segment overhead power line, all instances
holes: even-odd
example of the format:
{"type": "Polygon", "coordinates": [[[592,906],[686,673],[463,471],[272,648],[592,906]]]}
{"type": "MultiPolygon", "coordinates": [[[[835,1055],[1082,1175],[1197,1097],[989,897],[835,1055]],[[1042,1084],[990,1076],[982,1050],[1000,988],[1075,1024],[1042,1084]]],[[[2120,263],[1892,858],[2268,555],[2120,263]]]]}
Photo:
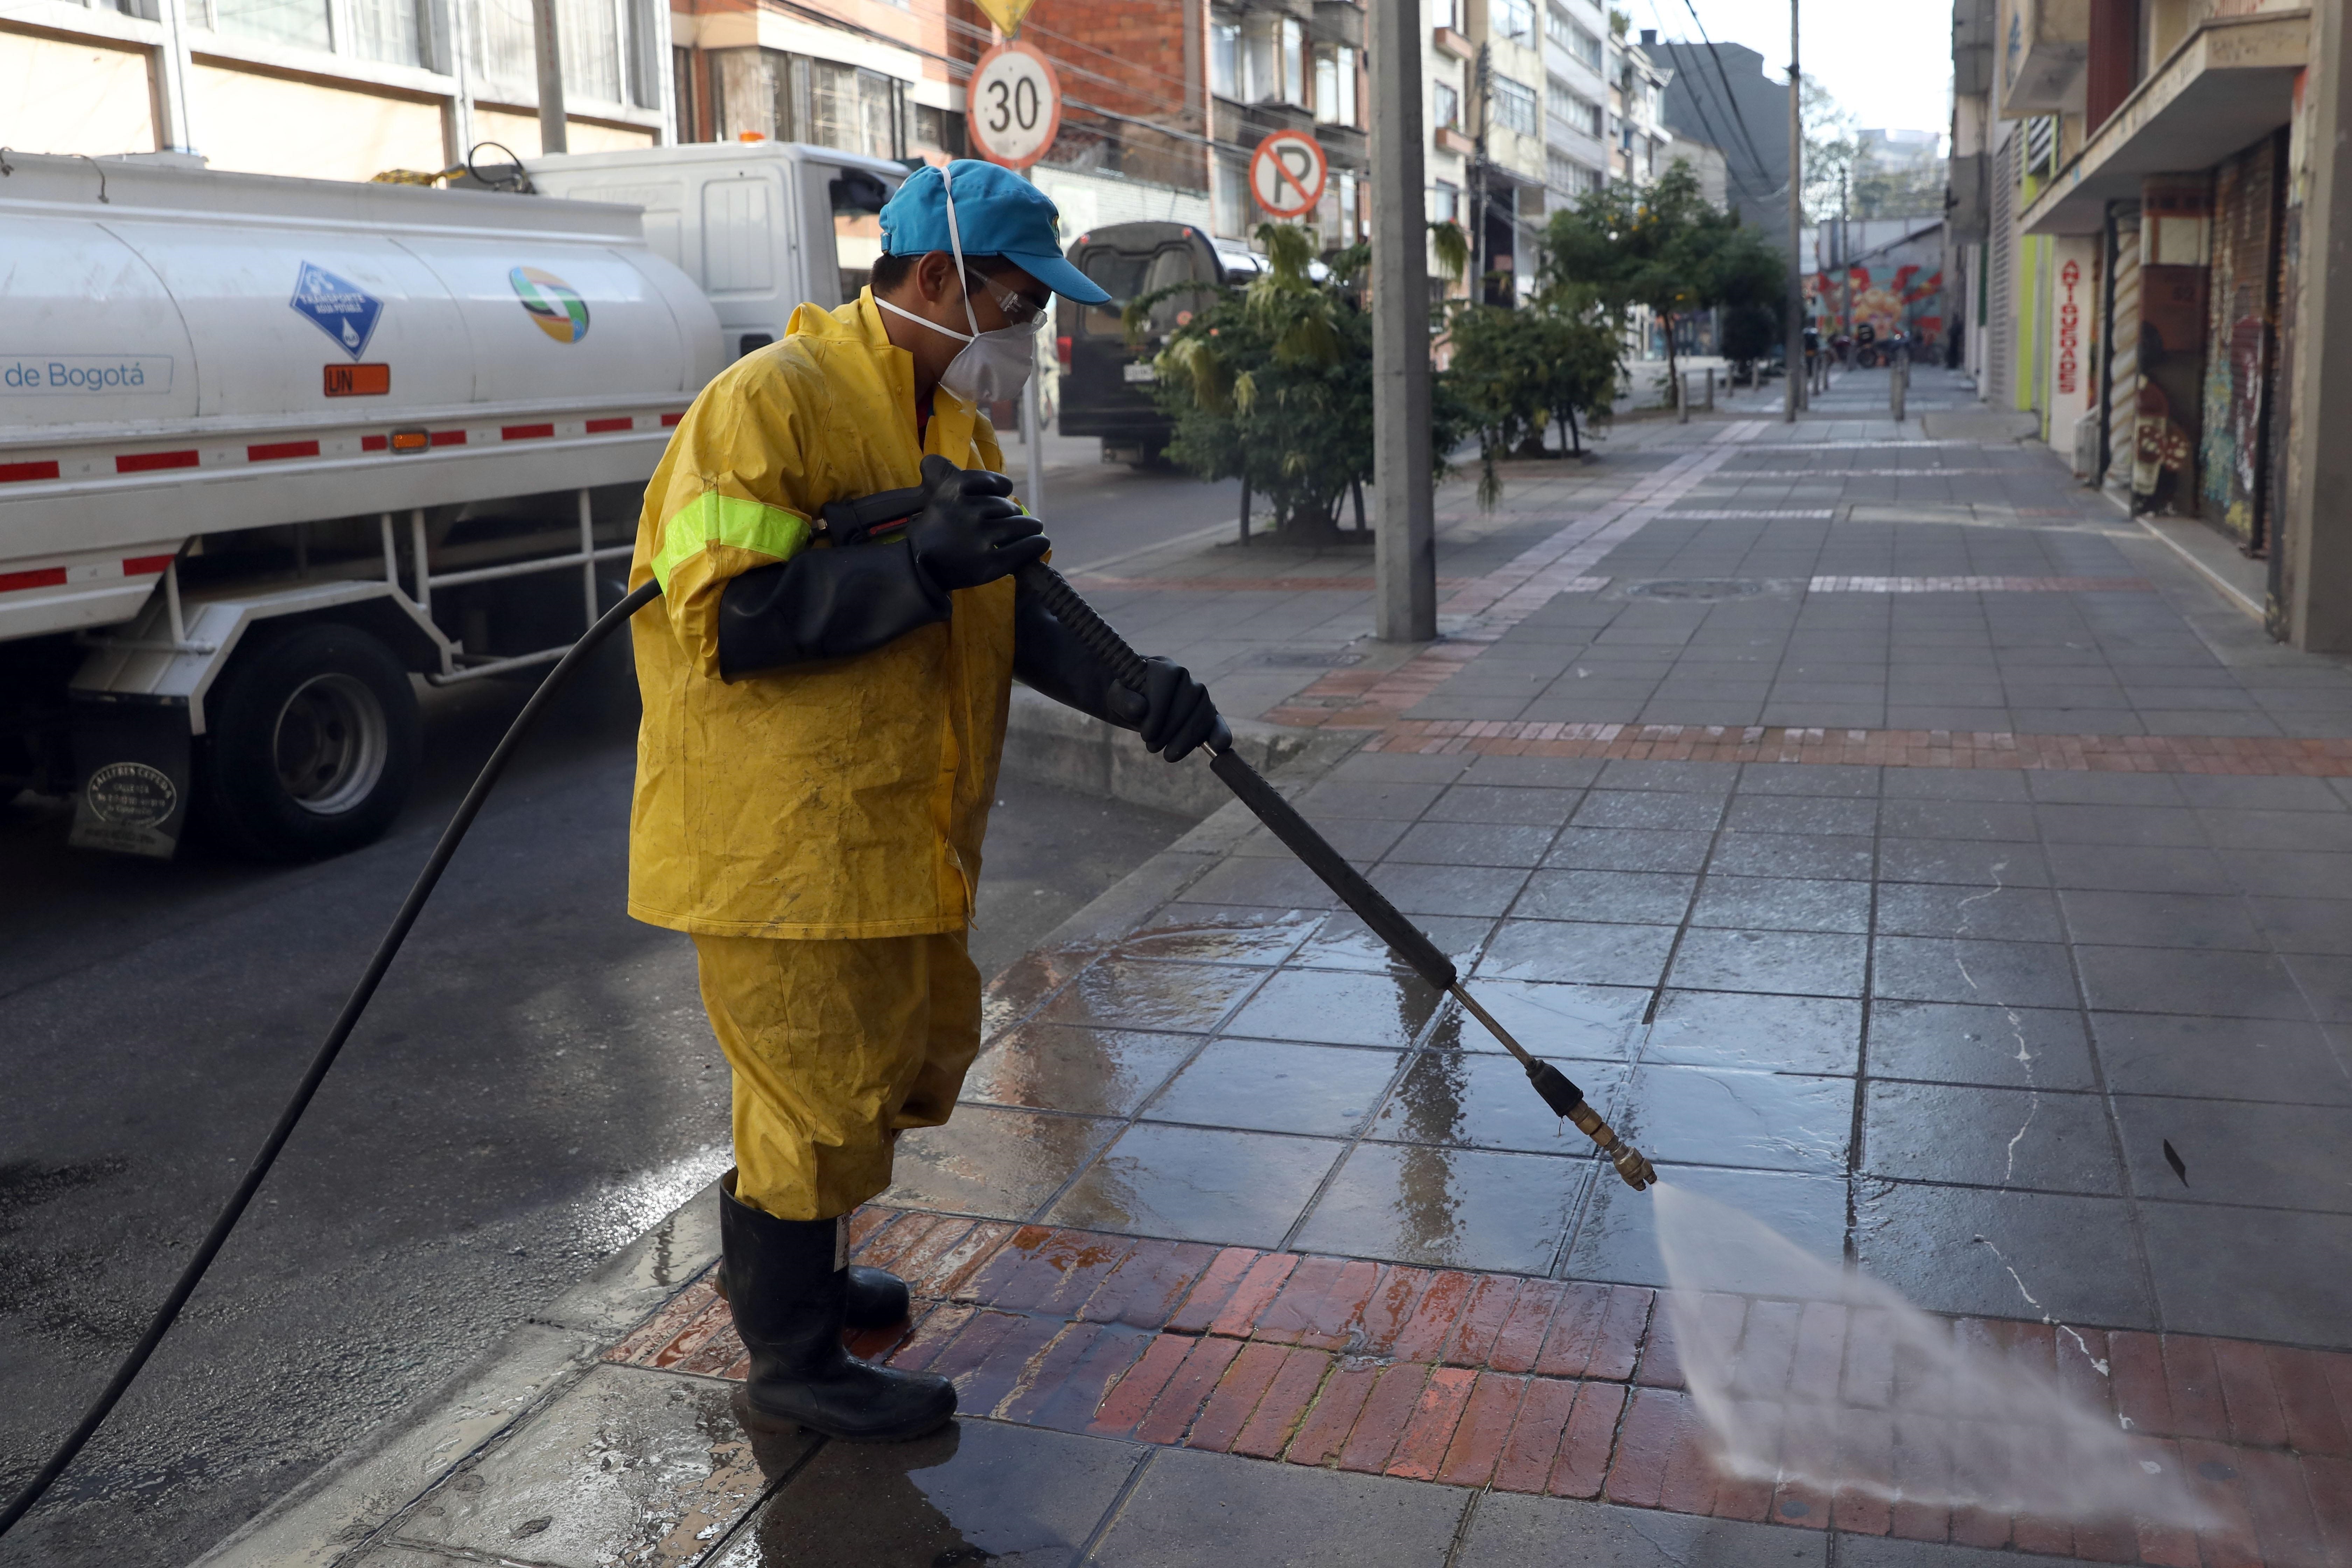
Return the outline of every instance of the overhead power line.
{"type": "Polygon", "coordinates": [[[1736,95],[1732,89],[1719,54],[1697,13],[1694,0],[1684,0],[1711,59],[1741,135],[1761,176],[1766,167],[1757,143],[1746,122],[1736,95]]]}

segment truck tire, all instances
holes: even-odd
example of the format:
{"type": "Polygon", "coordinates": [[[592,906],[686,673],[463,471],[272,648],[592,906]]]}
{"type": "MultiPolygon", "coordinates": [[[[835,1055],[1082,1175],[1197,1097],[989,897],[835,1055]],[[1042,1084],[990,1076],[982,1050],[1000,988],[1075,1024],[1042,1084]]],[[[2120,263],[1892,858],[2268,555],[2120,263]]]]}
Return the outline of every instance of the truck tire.
{"type": "Polygon", "coordinates": [[[248,858],[285,861],[322,858],[351,850],[379,837],[402,808],[415,779],[420,720],[408,672],[381,641],[356,627],[314,623],[278,633],[257,632],[235,658],[208,699],[208,735],[202,753],[198,794],[205,823],[227,847],[248,858]]]}

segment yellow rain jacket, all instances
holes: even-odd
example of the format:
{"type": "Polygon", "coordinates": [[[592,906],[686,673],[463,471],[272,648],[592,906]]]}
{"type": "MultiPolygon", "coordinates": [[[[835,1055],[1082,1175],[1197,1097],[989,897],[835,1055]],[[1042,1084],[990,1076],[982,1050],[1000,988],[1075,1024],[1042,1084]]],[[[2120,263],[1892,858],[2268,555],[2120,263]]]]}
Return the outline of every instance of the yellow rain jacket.
{"type": "Polygon", "coordinates": [[[942,389],[921,445],[916,433],[912,356],[890,343],[869,290],[835,311],[800,306],[781,342],[745,356],[711,382],[681,421],[648,487],[629,579],[633,588],[654,576],[665,591],[631,623],[643,706],[631,834],[629,912],[640,921],[695,933],[796,939],[891,938],[961,931],[968,922],[1004,731],[1013,653],[1013,581],[954,592],[950,621],[922,627],[870,653],[721,680],[718,660],[718,612],[727,579],[812,547],[812,522],[825,503],[917,484],[924,454],[1000,471],[1003,455],[986,419],[942,389]]]}

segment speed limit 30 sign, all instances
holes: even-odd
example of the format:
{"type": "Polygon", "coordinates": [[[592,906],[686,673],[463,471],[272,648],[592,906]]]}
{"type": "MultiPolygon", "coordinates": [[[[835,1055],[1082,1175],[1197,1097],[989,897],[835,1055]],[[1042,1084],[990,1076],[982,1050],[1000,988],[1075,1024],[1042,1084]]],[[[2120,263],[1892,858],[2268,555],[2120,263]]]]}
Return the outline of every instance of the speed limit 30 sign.
{"type": "Polygon", "coordinates": [[[1259,205],[1277,218],[1297,218],[1312,210],[1321,197],[1328,175],[1328,163],[1324,151],[1313,137],[1296,132],[1284,131],[1268,135],[1259,143],[1251,161],[1249,173],[1252,190],[1259,205]]]}
{"type": "Polygon", "coordinates": [[[967,84],[966,128],[980,154],[987,160],[1018,169],[1026,169],[1049,149],[1057,132],[1062,102],[1057,78],[1047,58],[1033,46],[1014,39],[995,45],[979,59],[967,84]]]}

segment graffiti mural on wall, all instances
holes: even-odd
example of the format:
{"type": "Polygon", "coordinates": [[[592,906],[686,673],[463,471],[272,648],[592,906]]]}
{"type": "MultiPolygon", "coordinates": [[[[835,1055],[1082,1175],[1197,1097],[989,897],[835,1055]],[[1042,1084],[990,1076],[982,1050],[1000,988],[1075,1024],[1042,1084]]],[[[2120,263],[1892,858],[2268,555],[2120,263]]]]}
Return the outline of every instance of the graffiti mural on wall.
{"type": "Polygon", "coordinates": [[[2215,184],[2208,349],[2202,394],[2201,514],[2221,524],[2251,552],[2267,545],[2264,459],[2274,348],[2272,328],[2277,265],[2277,155],[2273,142],[2266,141],[2218,167],[2215,184]]]}
{"type": "Polygon", "coordinates": [[[1940,344],[1944,328],[1942,272],[1916,263],[1882,263],[1876,266],[1856,264],[1847,270],[1852,291],[1852,322],[1839,326],[1844,298],[1835,272],[1822,271],[1808,277],[1806,286],[1810,312],[1831,331],[1850,331],[1867,323],[1882,340],[1899,329],[1909,335],[1921,353],[1940,344]]]}

